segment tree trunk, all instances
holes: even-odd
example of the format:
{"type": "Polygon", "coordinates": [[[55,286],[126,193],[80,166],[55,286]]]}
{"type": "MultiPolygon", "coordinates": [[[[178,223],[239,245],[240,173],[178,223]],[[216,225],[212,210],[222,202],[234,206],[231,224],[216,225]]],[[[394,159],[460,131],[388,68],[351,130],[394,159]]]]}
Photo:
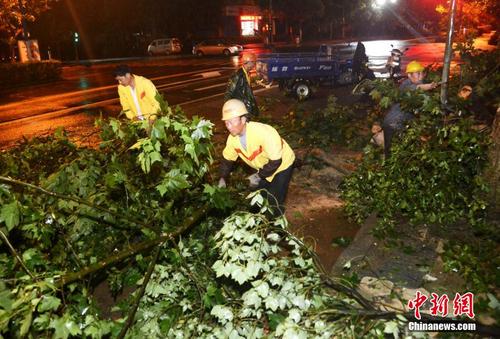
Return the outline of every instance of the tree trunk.
{"type": "Polygon", "coordinates": [[[490,147],[489,159],[490,161],[490,167],[487,173],[487,179],[491,187],[490,202],[492,209],[492,213],[497,216],[500,215],[500,106],[497,110],[496,115],[492,127],[492,131],[491,135],[492,143],[490,147]]]}

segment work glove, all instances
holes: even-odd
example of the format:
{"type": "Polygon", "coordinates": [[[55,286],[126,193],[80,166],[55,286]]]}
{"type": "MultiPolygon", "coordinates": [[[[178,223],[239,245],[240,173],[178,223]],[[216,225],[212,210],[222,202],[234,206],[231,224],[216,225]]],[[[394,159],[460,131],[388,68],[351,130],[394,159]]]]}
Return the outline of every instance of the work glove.
{"type": "Polygon", "coordinates": [[[253,189],[257,188],[261,180],[260,175],[259,177],[258,173],[255,173],[246,178],[249,180],[249,186],[252,190],[253,189]]]}
{"type": "Polygon", "coordinates": [[[225,179],[221,177],[219,180],[218,185],[219,188],[226,188],[227,186],[225,179]]]}

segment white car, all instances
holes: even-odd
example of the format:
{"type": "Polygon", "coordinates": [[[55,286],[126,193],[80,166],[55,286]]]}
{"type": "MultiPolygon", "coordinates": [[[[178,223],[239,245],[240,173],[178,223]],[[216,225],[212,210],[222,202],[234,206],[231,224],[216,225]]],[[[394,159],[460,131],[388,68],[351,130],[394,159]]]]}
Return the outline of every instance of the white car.
{"type": "Polygon", "coordinates": [[[163,39],[157,39],[150,43],[148,47],[148,55],[158,55],[162,54],[167,55],[175,53],[180,53],[182,49],[182,46],[179,39],[175,38],[167,38],[163,39]]]}
{"type": "Polygon", "coordinates": [[[200,56],[209,55],[223,55],[228,56],[240,53],[243,49],[243,46],[236,44],[230,43],[222,39],[213,39],[209,40],[206,40],[199,43],[194,46],[192,51],[194,55],[200,56]]]}

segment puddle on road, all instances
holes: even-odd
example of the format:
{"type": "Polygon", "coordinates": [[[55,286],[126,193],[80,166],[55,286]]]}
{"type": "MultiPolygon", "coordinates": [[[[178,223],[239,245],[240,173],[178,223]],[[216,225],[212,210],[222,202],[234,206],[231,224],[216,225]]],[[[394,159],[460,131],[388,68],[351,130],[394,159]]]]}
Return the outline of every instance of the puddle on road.
{"type": "Polygon", "coordinates": [[[360,228],[357,224],[349,222],[343,212],[341,208],[329,208],[327,209],[308,211],[306,216],[299,213],[293,213],[293,215],[288,217],[291,229],[294,234],[303,238],[305,242],[313,247],[318,255],[326,271],[330,272],[333,265],[344,249],[354,238],[360,228]]]}

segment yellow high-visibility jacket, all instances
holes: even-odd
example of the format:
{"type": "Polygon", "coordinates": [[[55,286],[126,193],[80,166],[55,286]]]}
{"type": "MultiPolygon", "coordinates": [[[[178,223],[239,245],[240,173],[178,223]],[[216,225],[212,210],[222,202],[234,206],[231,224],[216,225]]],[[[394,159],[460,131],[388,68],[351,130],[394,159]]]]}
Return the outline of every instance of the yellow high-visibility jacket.
{"type": "MultiPolygon", "coordinates": [[[[152,82],[144,77],[133,74],[135,83],[135,91],[143,117],[149,120],[154,120],[160,108],[160,104],[155,98],[158,92],[156,88],[152,82]]],[[[131,91],[129,86],[118,85],[118,92],[122,109],[128,118],[135,121],[138,117],[138,113],[132,95],[131,91]]]]}
{"type": "Polygon", "coordinates": [[[253,168],[259,170],[263,168],[270,160],[282,160],[281,164],[278,168],[272,175],[265,178],[267,181],[271,182],[276,174],[290,167],[293,163],[295,159],[295,155],[293,151],[286,141],[280,137],[279,133],[271,126],[266,124],[255,122],[248,122],[246,125],[246,151],[241,144],[239,136],[235,136],[229,135],[227,139],[226,145],[223,151],[223,156],[226,160],[235,161],[239,157],[248,165],[253,168]]]}

